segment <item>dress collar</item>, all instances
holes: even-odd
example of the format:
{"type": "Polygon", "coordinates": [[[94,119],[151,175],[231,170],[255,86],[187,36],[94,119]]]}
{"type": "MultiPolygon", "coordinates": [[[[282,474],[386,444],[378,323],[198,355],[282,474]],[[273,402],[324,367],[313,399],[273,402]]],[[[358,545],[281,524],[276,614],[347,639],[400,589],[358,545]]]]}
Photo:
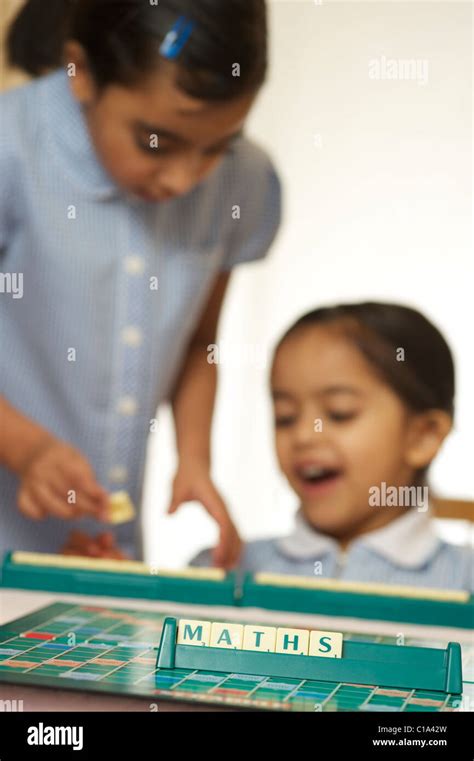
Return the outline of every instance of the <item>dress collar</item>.
{"type": "Polygon", "coordinates": [[[339,546],[336,540],[313,529],[304,516],[300,508],[296,514],[294,527],[292,533],[277,540],[277,545],[281,552],[291,558],[298,559],[309,559],[317,557],[333,552],[339,552],[339,546]]]}
{"type": "MultiPolygon", "coordinates": [[[[400,517],[383,527],[354,540],[346,550],[349,556],[358,547],[366,548],[388,560],[393,564],[401,568],[415,568],[423,566],[435,553],[440,548],[441,540],[436,533],[429,511],[421,512],[414,508],[408,510],[400,517]]],[[[336,540],[313,529],[299,510],[296,515],[294,529],[289,536],[277,540],[277,545],[282,554],[294,559],[311,559],[320,557],[331,552],[339,554],[341,550],[336,540]]]]}
{"type": "Polygon", "coordinates": [[[40,83],[41,91],[40,107],[50,140],[49,147],[52,161],[59,162],[61,171],[69,176],[80,192],[96,200],[107,200],[121,195],[120,189],[104,169],[95,151],[83,110],[72,94],[68,75],[63,69],[43,77],[40,83]]]}

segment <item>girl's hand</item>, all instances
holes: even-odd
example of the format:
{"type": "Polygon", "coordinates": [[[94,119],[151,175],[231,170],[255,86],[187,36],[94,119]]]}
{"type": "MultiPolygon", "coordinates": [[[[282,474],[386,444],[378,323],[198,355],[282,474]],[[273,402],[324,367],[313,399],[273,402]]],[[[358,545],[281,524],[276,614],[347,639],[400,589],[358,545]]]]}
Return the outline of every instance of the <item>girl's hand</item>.
{"type": "Polygon", "coordinates": [[[173,483],[172,499],[167,514],[173,514],[183,502],[199,501],[216,521],[219,527],[220,535],[218,546],[213,550],[213,559],[214,565],[228,569],[235,567],[238,563],[242,547],[242,543],[238,533],[228,513],[225,503],[212,482],[208,468],[205,464],[188,462],[180,464],[173,483]]]}
{"type": "Polygon", "coordinates": [[[128,556],[121,551],[115,540],[115,536],[109,532],[101,533],[96,537],[92,537],[81,531],[72,531],[69,536],[67,543],[61,551],[63,555],[84,556],[98,558],[103,558],[121,560],[129,560],[128,556]]]}
{"type": "Polygon", "coordinates": [[[49,516],[66,520],[81,518],[86,515],[106,522],[109,496],[105,490],[98,484],[91,466],[81,453],[68,444],[48,436],[26,461],[20,472],[21,483],[18,495],[18,505],[21,512],[27,517],[33,520],[42,520],[49,516]],[[75,501],[71,504],[72,495],[75,501]]]}

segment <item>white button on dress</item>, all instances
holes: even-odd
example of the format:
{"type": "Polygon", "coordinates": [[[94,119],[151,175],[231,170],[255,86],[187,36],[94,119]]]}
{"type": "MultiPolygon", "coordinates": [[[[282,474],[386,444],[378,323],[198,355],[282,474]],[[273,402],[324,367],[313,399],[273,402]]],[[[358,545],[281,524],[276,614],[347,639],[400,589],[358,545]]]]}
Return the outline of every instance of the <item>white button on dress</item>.
{"type": "Polygon", "coordinates": [[[109,478],[112,483],[117,484],[123,484],[127,481],[128,477],[128,469],[124,466],[116,465],[111,468],[109,472],[109,478]]]}
{"type": "Polygon", "coordinates": [[[142,331],[138,328],[134,326],[127,326],[122,332],[122,340],[125,345],[132,348],[137,348],[142,344],[143,340],[143,335],[142,331]]]}
{"type": "Polygon", "coordinates": [[[136,399],[130,396],[125,396],[119,399],[118,406],[118,411],[120,415],[127,416],[132,416],[136,414],[138,409],[138,403],[136,399]]]}
{"type": "Polygon", "coordinates": [[[146,265],[144,258],[139,256],[130,256],[125,259],[125,270],[127,274],[132,275],[141,275],[144,273],[146,265]]]}

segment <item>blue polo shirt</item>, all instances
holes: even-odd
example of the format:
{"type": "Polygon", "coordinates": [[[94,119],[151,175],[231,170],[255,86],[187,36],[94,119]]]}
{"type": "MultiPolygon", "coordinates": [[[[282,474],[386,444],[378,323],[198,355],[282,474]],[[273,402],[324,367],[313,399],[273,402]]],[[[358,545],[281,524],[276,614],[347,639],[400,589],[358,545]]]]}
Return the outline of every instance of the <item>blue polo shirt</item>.
{"type": "MultiPolygon", "coordinates": [[[[265,572],[290,575],[339,579],[352,582],[371,582],[409,586],[463,590],[474,593],[474,547],[468,541],[462,546],[450,544],[439,536],[427,505],[426,512],[411,508],[383,527],[355,538],[344,551],[335,539],[318,531],[307,522],[300,509],[296,515],[294,529],[288,536],[251,541],[245,544],[240,562],[240,570],[254,573],[265,572]]],[[[197,566],[212,566],[212,555],[210,550],[203,550],[190,564],[197,566]]]]}
{"type": "MultiPolygon", "coordinates": [[[[22,288],[14,294],[4,287],[0,293],[0,393],[15,407],[82,451],[96,471],[99,482],[108,490],[127,489],[136,505],[140,505],[148,434],[159,403],[169,399],[187,348],[218,273],[265,256],[278,230],[281,212],[281,185],[266,152],[247,139],[242,137],[210,177],[184,197],[160,205],[134,200],[115,185],[96,157],[81,108],[71,94],[67,74],[60,71],[0,96],[0,272],[22,277],[22,288]],[[234,206],[240,206],[240,220],[233,219],[234,206]]],[[[74,524],[53,519],[38,524],[23,517],[16,507],[17,478],[0,466],[0,553],[9,548],[57,552],[73,526],[96,532],[100,525],[87,519],[74,524]]],[[[118,542],[133,556],[140,556],[139,525],[130,524],[117,529],[118,542]]]]}

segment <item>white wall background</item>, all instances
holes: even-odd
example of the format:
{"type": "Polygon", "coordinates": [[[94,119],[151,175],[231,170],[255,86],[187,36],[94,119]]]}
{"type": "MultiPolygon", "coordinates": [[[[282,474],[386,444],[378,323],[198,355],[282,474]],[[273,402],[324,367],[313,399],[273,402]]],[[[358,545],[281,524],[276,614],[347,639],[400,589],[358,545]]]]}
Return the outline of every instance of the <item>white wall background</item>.
{"type": "MultiPolygon", "coordinates": [[[[474,494],[473,435],[474,408],[472,219],[472,5],[454,2],[314,2],[310,0],[272,0],[270,6],[272,59],[269,81],[250,120],[248,132],[272,153],[285,186],[286,208],[284,227],[268,261],[245,267],[235,275],[222,323],[221,340],[230,350],[229,361],[223,363],[214,432],[214,474],[244,538],[284,533],[289,527],[295,503],[278,474],[274,458],[265,359],[280,334],[299,314],[323,304],[370,299],[399,301],[420,309],[443,330],[455,353],[458,375],[457,426],[432,470],[432,483],[442,496],[472,498],[474,494]],[[428,81],[370,79],[369,60],[385,58],[423,60],[428,67],[428,81]]],[[[147,558],[168,567],[180,567],[198,550],[215,542],[216,528],[199,505],[182,507],[176,517],[165,517],[175,463],[169,413],[163,411],[161,429],[150,442],[145,508],[145,533],[147,558]]]]}

